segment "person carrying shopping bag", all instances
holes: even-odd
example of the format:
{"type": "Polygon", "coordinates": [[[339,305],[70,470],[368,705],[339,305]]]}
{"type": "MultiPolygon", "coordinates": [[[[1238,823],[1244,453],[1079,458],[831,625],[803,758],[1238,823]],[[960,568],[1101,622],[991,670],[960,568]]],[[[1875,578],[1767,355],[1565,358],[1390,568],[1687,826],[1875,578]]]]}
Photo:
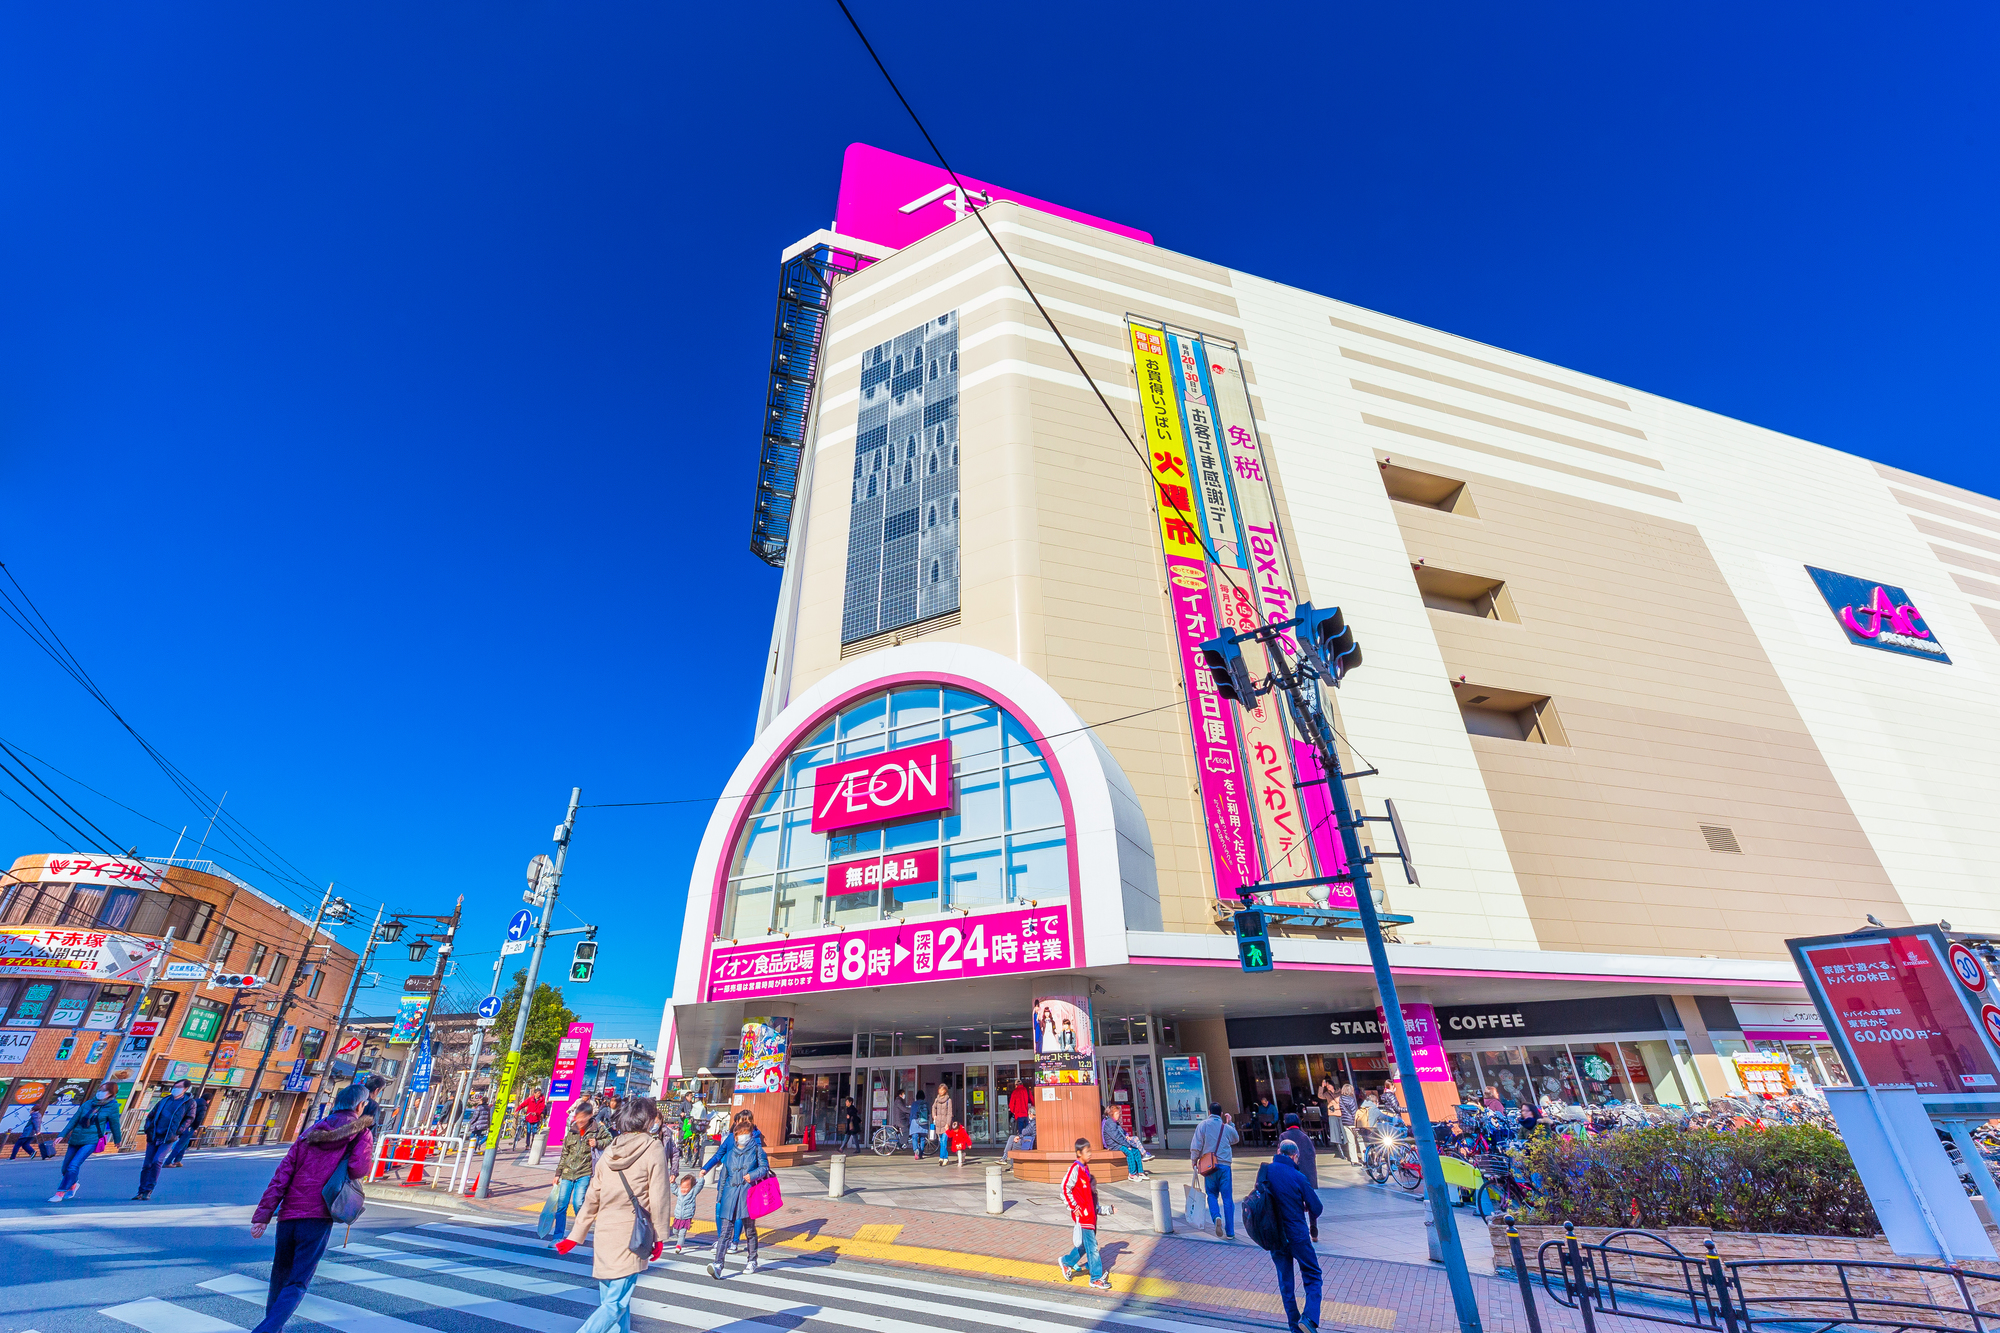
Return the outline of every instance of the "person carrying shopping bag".
{"type": "Polygon", "coordinates": [[[80,1189],[79,1177],[84,1162],[108,1140],[122,1146],[120,1115],[109,1087],[101,1087],[72,1120],[62,1139],[67,1146],[59,1189],[48,1202],[61,1202],[76,1195],[80,1189]]]}
{"type": "Polygon", "coordinates": [[[599,1283],[599,1306],[576,1333],[631,1333],[630,1301],[639,1276],[662,1254],[673,1208],[663,1146],[649,1133],[658,1112],[652,1098],[636,1097],[626,1102],[612,1118],[616,1136],[603,1153],[568,1237],[556,1244],[557,1253],[566,1255],[595,1229],[599,1232],[592,1254],[592,1274],[599,1283]]]}
{"type": "Polygon", "coordinates": [[[711,1278],[720,1280],[731,1241],[740,1233],[746,1256],[745,1272],[752,1275],[759,1270],[758,1233],[748,1197],[753,1186],[772,1174],[759,1132],[751,1124],[739,1122],[702,1169],[711,1173],[717,1190],[715,1250],[707,1271],[711,1278]]]}
{"type": "Polygon", "coordinates": [[[583,1098],[571,1111],[552,1186],[538,1219],[537,1234],[540,1239],[552,1242],[559,1233],[567,1235],[572,1211],[579,1212],[593,1173],[595,1153],[612,1144],[614,1135],[595,1124],[596,1107],[592,1101],[583,1098]]]}
{"type": "Polygon", "coordinates": [[[332,1113],[293,1142],[252,1214],[251,1237],[260,1240],[274,1215],[278,1225],[264,1318],[252,1333],[280,1333],[304,1297],[325,1250],[335,1220],[327,1202],[327,1187],[344,1164],[349,1181],[358,1182],[368,1179],[374,1144],[371,1118],[358,1114],[366,1091],[357,1085],[344,1088],[334,1097],[332,1113]]]}
{"type": "Polygon", "coordinates": [[[1235,1234],[1235,1206],[1232,1175],[1232,1151],[1240,1136],[1230,1117],[1223,1112],[1220,1102],[1211,1102],[1209,1116],[1197,1126],[1190,1144],[1190,1153],[1197,1175],[1206,1194],[1210,1218],[1217,1236],[1233,1239],[1235,1234]]]}

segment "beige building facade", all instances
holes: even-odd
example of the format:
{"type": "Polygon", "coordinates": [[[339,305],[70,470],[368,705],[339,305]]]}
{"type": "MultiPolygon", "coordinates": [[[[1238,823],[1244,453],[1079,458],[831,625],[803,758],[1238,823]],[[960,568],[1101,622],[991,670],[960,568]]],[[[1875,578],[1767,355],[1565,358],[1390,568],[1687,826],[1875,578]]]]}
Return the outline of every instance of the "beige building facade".
{"type": "Polygon", "coordinates": [[[1082,376],[974,218],[893,250],[821,232],[786,257],[845,250],[868,262],[830,282],[755,742],[729,782],[696,861],[661,1062],[682,1075],[733,1060],[746,1015],[791,1018],[791,1072],[809,1124],[823,1099],[953,1086],[977,1134],[1001,1137],[1003,1093],[1041,1053],[1030,1010],[1047,994],[1090,996],[1100,1086],[1153,1141],[1173,1141],[1188,1098],[1304,1106],[1324,1082],[1385,1080],[1365,948],[1353,929],[1297,929],[1276,939],[1272,974],[1239,971],[1209,833],[1132,342],[1134,326],[1199,336],[1217,379],[1241,375],[1300,599],[1343,607],[1365,659],[1332,700],[1362,813],[1396,806],[1421,883],[1379,862],[1376,885],[1403,924],[1389,950],[1407,1002],[1434,1007],[1464,1097],[1697,1103],[1740,1086],[1727,1056],[1755,1045],[1790,1051],[1801,1079],[1845,1081],[1805,1004],[1783,940],[1884,921],[2000,930],[2000,702],[2000,501],[1004,200],[982,213],[1089,373],[1082,376]],[[947,807],[823,829],[821,769],[942,740],[957,770],[947,807]],[[994,963],[917,978],[901,954],[953,934],[1018,937],[1025,904],[1063,904],[1066,950],[1038,968],[994,963]]]}

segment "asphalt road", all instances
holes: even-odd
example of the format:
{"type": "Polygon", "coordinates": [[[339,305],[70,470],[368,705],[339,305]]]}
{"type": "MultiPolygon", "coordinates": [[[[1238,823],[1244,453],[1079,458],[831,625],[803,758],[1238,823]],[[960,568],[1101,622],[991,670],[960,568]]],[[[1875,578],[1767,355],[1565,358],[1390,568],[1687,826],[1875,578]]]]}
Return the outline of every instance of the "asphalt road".
{"type": "MultiPolygon", "coordinates": [[[[140,1162],[137,1152],[90,1160],[75,1200],[50,1205],[61,1162],[0,1161],[0,1333],[243,1333],[261,1319],[274,1237],[251,1240],[248,1217],[283,1150],[249,1149],[189,1154],[183,1168],[165,1171],[151,1203],[132,1202],[140,1162]]],[[[574,1333],[598,1301],[584,1247],[563,1258],[536,1241],[530,1220],[521,1223],[371,1201],[342,1250],[339,1229],[292,1329],[349,1333],[574,1333]]],[[[762,1272],[746,1276],[735,1259],[721,1283],[708,1278],[697,1259],[667,1257],[644,1277],[633,1301],[634,1330],[725,1330],[729,1333],[929,1333],[1058,1333],[1101,1328],[1146,1333],[1214,1333],[1222,1324],[1200,1318],[1111,1309],[1087,1297],[1066,1300],[1060,1286],[1028,1294],[1015,1286],[768,1251],[762,1272]]]]}

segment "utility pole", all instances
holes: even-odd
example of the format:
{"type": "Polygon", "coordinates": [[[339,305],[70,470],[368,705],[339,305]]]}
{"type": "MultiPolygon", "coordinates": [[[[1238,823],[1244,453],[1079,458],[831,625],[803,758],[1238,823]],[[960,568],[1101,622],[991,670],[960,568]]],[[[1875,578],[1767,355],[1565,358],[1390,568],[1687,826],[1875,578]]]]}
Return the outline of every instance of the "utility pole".
{"type": "MultiPolygon", "coordinates": [[[[345,1026],[349,1019],[362,977],[367,970],[376,946],[379,941],[382,918],[386,910],[386,905],[380,906],[363,951],[359,958],[338,1018],[336,1027],[325,1050],[325,1070],[321,1076],[320,1091],[324,1091],[328,1083],[336,1076],[333,1068],[345,1026]]],[[[354,1073],[359,1074],[358,1066],[354,1073]]]]}
{"type": "MultiPolygon", "coordinates": [[[[472,1081],[476,1078],[485,1032],[485,1024],[492,1021],[482,1018],[479,1025],[475,1027],[469,1058],[468,1075],[455,1094],[450,1116],[446,1123],[447,1136],[452,1134],[457,1126],[466,1100],[470,1094],[472,1081]]],[[[505,955],[495,959],[492,982],[489,987],[489,999],[497,997],[497,986],[505,961],[505,955]]]]}
{"type": "MultiPolygon", "coordinates": [[[[446,922],[446,931],[441,941],[431,980],[430,1003],[425,1007],[423,1020],[413,1037],[399,1077],[395,1103],[398,1108],[396,1133],[403,1134],[409,1108],[402,1103],[419,1052],[423,1049],[424,1039],[434,1019],[445,970],[454,947],[455,932],[462,913],[463,894],[455,902],[454,913],[448,918],[434,916],[430,919],[446,922]]],[[[439,938],[434,936],[418,936],[418,940],[439,938]]],[[[435,1050],[433,1046],[431,1064],[435,1065],[435,1050]]]]}
{"type": "Polygon", "coordinates": [[[565,818],[554,834],[557,851],[551,869],[543,875],[536,894],[541,912],[512,1037],[494,1097],[494,1111],[487,1135],[475,1197],[488,1198],[501,1128],[501,1119],[518,1071],[524,1039],[535,998],[539,967],[550,931],[551,922],[580,799],[580,788],[573,788],[565,818]]]}
{"type": "MultiPolygon", "coordinates": [[[[170,958],[176,927],[169,926],[162,939],[162,948],[149,967],[138,995],[129,1011],[131,1016],[124,1028],[115,1030],[111,1035],[117,1039],[119,1046],[114,1048],[111,1070],[118,1070],[118,1050],[129,1039],[131,1025],[144,1020],[142,1013],[151,991],[170,958]]],[[[150,1046],[145,1056],[133,1069],[132,1092],[137,1093],[144,1087],[143,1073],[155,1058],[150,1046]]],[[[124,1104],[119,1107],[121,1115],[129,1114],[131,1097],[129,1093],[124,1104]]]]}
{"type": "Polygon", "coordinates": [[[332,897],[332,887],[330,883],[310,925],[298,962],[293,966],[292,973],[266,1037],[258,1065],[227,1141],[233,1141],[240,1135],[259,1090],[272,1050],[281,1032],[285,1016],[293,1001],[299,981],[309,963],[320,926],[332,897]]]}

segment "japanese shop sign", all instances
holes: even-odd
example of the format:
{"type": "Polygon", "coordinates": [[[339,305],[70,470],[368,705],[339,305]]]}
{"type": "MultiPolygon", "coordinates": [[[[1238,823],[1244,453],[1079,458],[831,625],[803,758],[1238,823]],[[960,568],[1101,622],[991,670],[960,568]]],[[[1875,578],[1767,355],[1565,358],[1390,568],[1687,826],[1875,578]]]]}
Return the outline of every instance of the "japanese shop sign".
{"type": "Polygon", "coordinates": [[[1907,1085],[1925,1095],[1990,1094],[2000,1089],[2000,1059],[1982,1031],[1980,997],[1963,989],[1946,960],[1946,941],[1934,927],[1918,927],[1894,933],[1788,941],[1831,1034],[1851,1053],[1850,1068],[1860,1082],[1871,1085],[1907,1085]]]}
{"type": "Polygon", "coordinates": [[[76,980],[121,981],[140,980],[164,946],[161,940],[83,930],[17,927],[0,929],[0,977],[60,977],[76,980]]]}
{"type": "Polygon", "coordinates": [[[856,142],[845,151],[834,229],[838,234],[896,248],[904,247],[964,217],[968,210],[998,200],[1014,201],[1031,209],[1148,243],[1154,238],[1148,233],[967,176],[955,178],[938,167],[856,142]]]}
{"type": "Polygon", "coordinates": [[[572,1090],[580,1087],[589,1059],[594,1023],[577,1021],[570,1024],[558,1045],[550,1073],[547,1144],[556,1147],[564,1141],[569,1114],[577,1095],[572,1090]]]}
{"type": "MultiPolygon", "coordinates": [[[[1415,1069],[1420,1083],[1448,1083],[1455,1082],[1441,1040],[1441,1030],[1434,1008],[1429,1004],[1405,1003],[1400,1006],[1415,1069]]],[[[1383,1032],[1384,1051],[1392,1070],[1396,1067],[1391,1036],[1385,1025],[1383,1032]]],[[[1385,1021],[1384,1011],[1378,1006],[1376,1011],[1378,1024],[1385,1021]]]]}
{"type": "Polygon", "coordinates": [[[828,832],[861,825],[877,824],[950,809],[952,802],[952,760],[950,740],[942,739],[865,757],[826,765],[815,770],[812,832],[828,832]]]}
{"type": "Polygon", "coordinates": [[[1949,658],[1901,587],[1885,585],[1806,565],[1807,572],[1851,643],[1949,664],[1949,658]]]}
{"type": "Polygon", "coordinates": [[[826,893],[829,897],[888,888],[901,900],[936,898],[940,867],[940,851],[936,846],[830,864],[828,868],[826,893]]]}
{"type": "Polygon", "coordinates": [[[0,1032],[0,1064],[8,1064],[24,1062],[34,1041],[34,1033],[8,1033],[0,1032]]]}
{"type": "Polygon", "coordinates": [[[707,1000],[831,991],[855,987],[1018,974],[1071,966],[1070,908],[1066,903],[978,915],[889,924],[825,936],[716,948],[709,963],[707,1000]]]}
{"type": "Polygon", "coordinates": [[[157,889],[162,886],[162,877],[156,869],[136,861],[71,854],[50,857],[43,865],[40,878],[44,881],[65,881],[88,884],[125,885],[157,889]]]}

